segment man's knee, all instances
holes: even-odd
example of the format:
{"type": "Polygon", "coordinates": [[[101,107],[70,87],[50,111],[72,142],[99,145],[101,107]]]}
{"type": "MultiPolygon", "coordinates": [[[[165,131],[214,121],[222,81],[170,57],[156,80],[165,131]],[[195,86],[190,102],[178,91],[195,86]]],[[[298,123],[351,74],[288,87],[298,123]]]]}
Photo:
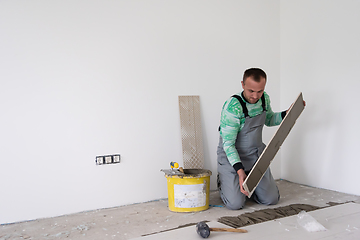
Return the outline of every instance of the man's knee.
{"type": "Polygon", "coordinates": [[[243,208],[245,204],[246,199],[243,197],[234,198],[230,199],[226,198],[223,197],[222,199],[226,207],[231,210],[238,210],[243,208]]]}
{"type": "Polygon", "coordinates": [[[280,196],[278,188],[275,181],[272,176],[271,173],[270,169],[268,169],[255,191],[256,196],[255,200],[259,203],[266,205],[274,205],[278,203],[280,198],[280,196]]]}
{"type": "Polygon", "coordinates": [[[279,194],[275,194],[277,195],[270,196],[268,200],[267,198],[267,202],[264,204],[269,205],[274,205],[278,203],[280,198],[280,195],[279,194]]]}
{"type": "Polygon", "coordinates": [[[261,204],[268,205],[275,205],[279,202],[280,196],[278,191],[277,193],[269,194],[265,196],[260,197],[260,198],[257,196],[255,196],[255,201],[261,204]]]}
{"type": "Polygon", "coordinates": [[[245,204],[240,202],[235,202],[233,203],[225,203],[225,205],[228,209],[233,210],[239,210],[243,208],[245,204]]]}

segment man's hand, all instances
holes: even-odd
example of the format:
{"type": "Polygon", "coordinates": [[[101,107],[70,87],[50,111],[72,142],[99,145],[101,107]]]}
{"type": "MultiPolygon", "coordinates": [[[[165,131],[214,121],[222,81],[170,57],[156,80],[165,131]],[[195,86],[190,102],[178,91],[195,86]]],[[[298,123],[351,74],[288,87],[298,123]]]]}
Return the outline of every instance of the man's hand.
{"type": "Polygon", "coordinates": [[[244,187],[243,189],[243,184],[247,176],[244,171],[243,169],[239,169],[237,172],[238,176],[239,176],[239,180],[240,188],[241,192],[247,196],[249,195],[249,193],[245,191],[244,187]]]}

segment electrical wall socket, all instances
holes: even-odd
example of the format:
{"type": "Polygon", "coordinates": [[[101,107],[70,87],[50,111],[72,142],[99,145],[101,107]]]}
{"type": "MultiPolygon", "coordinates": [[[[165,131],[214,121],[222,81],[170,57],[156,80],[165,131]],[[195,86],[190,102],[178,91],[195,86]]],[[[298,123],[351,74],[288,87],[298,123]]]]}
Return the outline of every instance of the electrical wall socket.
{"type": "Polygon", "coordinates": [[[96,165],[112,164],[116,163],[120,163],[120,155],[118,154],[114,154],[116,155],[108,155],[100,156],[96,156],[96,161],[95,159],[96,165]]]}
{"type": "Polygon", "coordinates": [[[113,159],[114,163],[120,163],[120,155],[113,155],[113,159]]]}

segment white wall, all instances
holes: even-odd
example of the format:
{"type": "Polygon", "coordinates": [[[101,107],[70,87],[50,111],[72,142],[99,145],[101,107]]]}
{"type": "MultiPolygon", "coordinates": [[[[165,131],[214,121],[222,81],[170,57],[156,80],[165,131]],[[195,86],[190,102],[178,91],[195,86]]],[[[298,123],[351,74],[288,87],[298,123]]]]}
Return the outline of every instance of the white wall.
{"type": "Polygon", "coordinates": [[[360,7],[360,1],[353,0],[341,1],[318,1],[294,1],[282,0],[281,5],[281,104],[285,103],[301,90],[308,105],[282,148],[281,159],[282,177],[288,180],[322,188],[360,195],[360,176],[357,172],[360,168],[359,154],[358,154],[360,130],[358,122],[360,117],[358,95],[360,84],[359,77],[360,55],[360,30],[359,26],[360,18],[358,11],[360,7]]]}
{"type": "MultiPolygon", "coordinates": [[[[93,209],[122,205],[167,197],[166,179],[159,169],[168,168],[170,161],[182,162],[180,127],[178,109],[178,95],[200,95],[203,124],[204,148],[207,168],[213,171],[210,188],[215,189],[217,132],[221,107],[228,97],[241,90],[240,82],[243,71],[247,68],[256,66],[264,69],[269,75],[267,91],[271,96],[274,110],[280,111],[280,10],[279,1],[248,1],[180,0],[176,1],[146,0],[109,1],[91,0],[61,0],[50,1],[42,0],[20,1],[0,1],[0,100],[1,118],[0,131],[1,157],[0,178],[1,184],[0,211],[0,223],[12,222],[53,216],[93,209]],[[119,153],[123,156],[120,164],[104,166],[95,166],[95,156],[119,153]]],[[[280,178],[280,161],[276,160],[272,166],[275,177],[280,178]]],[[[264,139],[269,140],[274,130],[266,130],[264,139]]]]}

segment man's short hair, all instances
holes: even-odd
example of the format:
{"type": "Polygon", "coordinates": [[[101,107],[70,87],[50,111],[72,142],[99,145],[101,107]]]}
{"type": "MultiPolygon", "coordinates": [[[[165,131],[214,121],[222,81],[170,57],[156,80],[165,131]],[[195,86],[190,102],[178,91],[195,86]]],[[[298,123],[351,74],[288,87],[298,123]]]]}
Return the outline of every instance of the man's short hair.
{"type": "Polygon", "coordinates": [[[252,77],[256,82],[260,82],[261,78],[265,78],[266,81],[267,76],[266,78],[266,74],[262,69],[256,68],[249,68],[251,69],[247,69],[244,73],[243,80],[245,83],[245,79],[249,78],[247,77],[252,77]]]}

